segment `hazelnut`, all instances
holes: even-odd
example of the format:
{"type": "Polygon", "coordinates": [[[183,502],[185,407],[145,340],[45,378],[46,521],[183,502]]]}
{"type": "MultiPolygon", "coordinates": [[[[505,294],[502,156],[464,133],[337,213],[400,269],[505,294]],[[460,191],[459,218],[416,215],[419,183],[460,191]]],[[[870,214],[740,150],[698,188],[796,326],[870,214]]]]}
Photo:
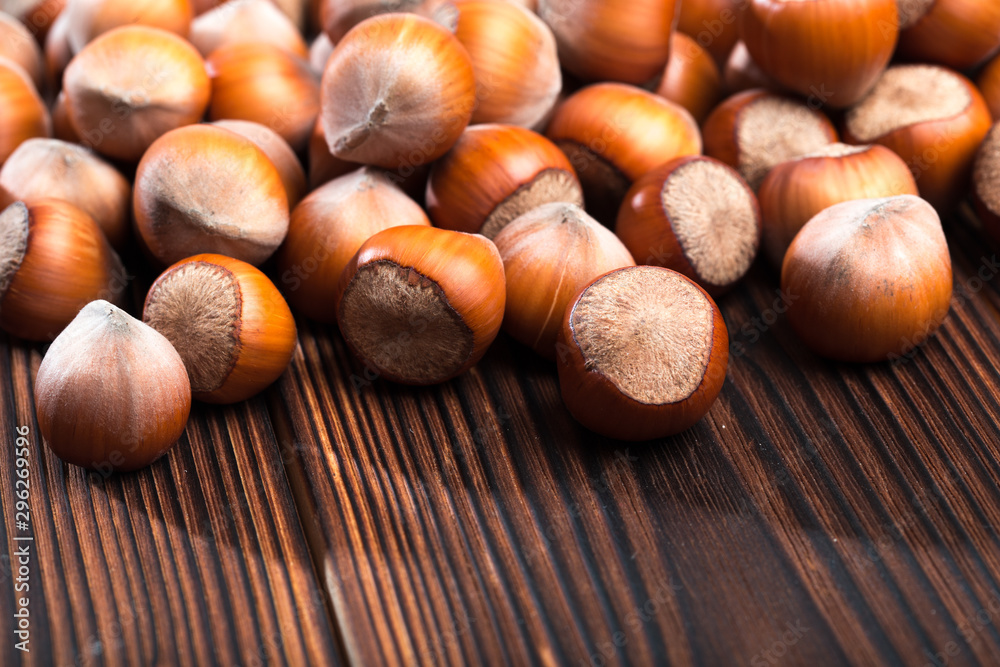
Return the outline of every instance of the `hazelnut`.
{"type": "Polygon", "coordinates": [[[137,25],[113,29],[90,42],[69,64],[63,77],[66,109],[71,125],[86,145],[107,156],[135,163],[158,137],[173,129],[199,122],[209,102],[210,85],[201,56],[186,40],[166,31],[137,25]]]}
{"type": "Polygon", "coordinates": [[[614,234],[573,204],[552,203],[540,206],[516,219],[501,230],[494,239],[502,260],[506,277],[507,303],[503,327],[509,334],[544,357],[553,358],[561,316],[574,295],[589,281],[610,270],[635,264],[628,250],[614,234]]]}
{"type": "Polygon", "coordinates": [[[288,197],[280,173],[266,154],[251,141],[232,131],[209,125],[193,125],[169,132],[156,140],[143,157],[137,169],[133,197],[136,226],[142,241],[152,256],[166,266],[192,255],[207,252],[223,254],[257,265],[269,258],[287,234],[289,215],[288,197]]]}
{"type": "Polygon", "coordinates": [[[925,201],[909,194],[886,198],[849,201],[829,207],[808,221],[789,246],[782,265],[781,284],[783,292],[791,297],[787,315],[794,330],[810,349],[823,356],[847,362],[869,362],[895,358],[910,351],[934,332],[948,313],[952,291],[952,270],[948,248],[937,212],[925,201]]]}
{"type": "Polygon", "coordinates": [[[638,262],[674,269],[695,281],[709,293],[716,296],[726,291],[746,274],[757,254],[761,236],[761,214],[755,195],[743,179],[730,167],[712,158],[697,156],[675,159],[649,172],[637,181],[626,196],[615,227],[615,232],[638,262]]]}
{"type": "Polygon", "coordinates": [[[583,206],[583,193],[573,168],[565,154],[548,139],[530,130],[509,125],[483,124],[468,127],[451,150],[434,164],[428,181],[426,198],[429,215],[439,227],[472,233],[481,233],[491,239],[509,222],[543,204],[562,201],[583,206]]]}
{"type": "Polygon", "coordinates": [[[376,234],[363,244],[342,275],[336,307],[340,330],[350,349],[376,374],[404,384],[426,385],[443,382],[466,371],[482,357],[499,332],[505,305],[504,269],[496,247],[484,237],[425,226],[401,226],[387,229],[376,234]]]}
{"type": "Polygon", "coordinates": [[[293,307],[310,318],[325,322],[335,322],[336,316],[335,301],[341,274],[363,243],[378,232],[391,227],[406,225],[430,226],[430,222],[423,210],[396,185],[391,175],[377,168],[365,167],[330,181],[312,192],[293,210],[287,237],[276,256],[277,271],[282,285],[293,307]]]}
{"type": "Polygon", "coordinates": [[[166,338],[107,301],[97,300],[84,307],[48,349],[38,369],[34,385],[34,394],[39,430],[54,453],[68,463],[89,468],[105,468],[109,465],[118,470],[134,470],[148,465],[166,453],[184,433],[191,406],[191,391],[187,373],[178,353],[166,338]]]}
{"type": "Polygon", "coordinates": [[[73,319],[84,305],[95,299],[103,299],[121,303],[128,278],[119,259],[95,221],[83,211],[69,203],[60,200],[42,199],[29,204],[14,202],[0,213],[0,327],[13,335],[30,340],[48,341],[54,339],[73,319]]]}
{"type": "Polygon", "coordinates": [[[562,318],[558,363],[559,381],[563,400],[573,417],[587,428],[609,438],[638,441],[669,436],[691,427],[709,411],[723,387],[728,363],[728,332],[720,311],[709,295],[692,281],[678,273],[661,267],[639,266],[619,269],[602,275],[584,287],[572,301],[562,318]]]}
{"type": "Polygon", "coordinates": [[[168,339],[180,354],[189,375],[194,399],[215,403],[231,403],[244,400],[258,393],[277,379],[288,366],[297,341],[294,319],[281,294],[264,274],[246,262],[219,255],[201,254],[183,260],[167,269],[150,287],[143,310],[143,321],[168,339]]]}
{"type": "Polygon", "coordinates": [[[546,131],[546,136],[567,154],[583,186],[588,212],[602,223],[612,225],[624,196],[633,182],[651,169],[673,158],[700,153],[702,148],[701,136],[697,124],[688,111],[679,105],[636,87],[617,83],[603,83],[589,86],[575,93],[559,106],[546,131]]]}
{"type": "Polygon", "coordinates": [[[878,143],[894,151],[906,162],[914,176],[921,196],[942,212],[952,209],[967,192],[974,156],[991,124],[991,117],[982,96],[971,82],[956,72],[940,67],[928,65],[901,65],[889,68],[878,82],[870,95],[846,114],[844,137],[846,142],[854,144],[878,143]]]}
{"type": "Polygon", "coordinates": [[[321,99],[323,128],[331,153],[339,159],[395,169],[406,165],[417,166],[428,164],[445,153],[455,142],[470,121],[475,105],[475,80],[472,62],[467,51],[451,33],[434,22],[412,14],[385,14],[367,20],[357,25],[338,43],[327,64],[322,81],[321,99]]]}

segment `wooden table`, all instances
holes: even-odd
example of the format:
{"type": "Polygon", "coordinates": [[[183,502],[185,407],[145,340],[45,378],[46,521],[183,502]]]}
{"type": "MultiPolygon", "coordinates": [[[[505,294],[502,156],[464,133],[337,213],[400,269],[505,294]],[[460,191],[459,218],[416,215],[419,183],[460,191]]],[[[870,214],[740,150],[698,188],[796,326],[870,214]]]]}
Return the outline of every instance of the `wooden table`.
{"type": "Polygon", "coordinates": [[[580,429],[561,405],[554,368],[503,337],[475,370],[439,388],[415,389],[366,380],[336,332],[301,321],[301,346],[288,373],[262,397],[230,408],[196,406],[185,437],[167,458],[136,474],[95,474],[62,464],[40,444],[30,391],[42,348],[0,338],[0,526],[9,555],[28,544],[28,593],[13,592],[21,570],[17,559],[0,561],[0,662],[5,665],[298,665],[461,664],[940,665],[996,664],[1000,651],[1000,372],[1000,263],[969,219],[948,224],[955,269],[954,308],[938,336],[900,363],[860,366],[829,364],[804,350],[786,325],[775,273],[759,265],[744,285],[721,300],[733,345],[728,381],[710,415],[684,435],[661,442],[630,444],[604,440],[580,429]],[[29,428],[30,529],[15,525],[15,427],[29,428]],[[20,595],[28,595],[30,654],[17,652],[14,615],[20,595]]]}

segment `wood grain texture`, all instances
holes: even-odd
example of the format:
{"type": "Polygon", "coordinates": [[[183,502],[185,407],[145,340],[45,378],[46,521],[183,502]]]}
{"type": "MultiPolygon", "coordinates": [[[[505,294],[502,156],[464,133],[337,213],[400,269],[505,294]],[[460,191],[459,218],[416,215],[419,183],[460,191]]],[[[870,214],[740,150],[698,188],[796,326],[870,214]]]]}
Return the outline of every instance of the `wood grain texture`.
{"type": "Polygon", "coordinates": [[[264,406],[256,402],[225,409],[196,408],[184,438],[164,459],[138,473],[102,475],[64,464],[41,445],[34,419],[31,385],[40,357],[39,350],[4,341],[0,346],[0,376],[4,383],[0,422],[6,446],[0,449],[0,469],[11,474],[1,485],[3,539],[13,554],[15,535],[25,535],[13,525],[13,437],[16,425],[31,428],[30,472],[33,545],[28,593],[31,622],[30,654],[16,651],[11,619],[16,608],[13,583],[4,568],[0,599],[5,631],[0,636],[0,662],[5,665],[192,665],[196,664],[263,665],[335,664],[338,654],[325,601],[315,586],[315,573],[264,406]]]}
{"type": "MultiPolygon", "coordinates": [[[[335,331],[304,321],[291,370],[261,397],[239,407],[196,407],[185,438],[166,459],[139,473],[97,478],[60,463],[37,441],[30,390],[41,349],[0,338],[0,429],[30,424],[33,533],[32,652],[28,664],[603,665],[990,665],[1000,650],[1000,262],[967,217],[949,224],[956,283],[952,312],[938,335],[898,363],[851,365],[823,362],[800,346],[784,319],[776,274],[759,265],[744,285],[720,300],[732,342],[729,375],[718,403],[696,428],[666,441],[630,444],[606,440],[579,428],[561,405],[554,367],[503,336],[474,370],[438,388],[407,388],[365,375],[335,331]]],[[[15,598],[5,561],[0,566],[1,662],[18,664],[11,631],[15,598]]],[[[13,548],[12,447],[0,448],[0,528],[9,550],[13,548]]]]}
{"type": "Polygon", "coordinates": [[[996,281],[975,279],[982,267],[1000,268],[963,221],[952,225],[956,280],[954,311],[939,335],[898,363],[863,366],[828,363],[803,350],[784,321],[776,274],[760,266],[743,287],[720,301],[734,342],[729,378],[719,402],[697,428],[664,442],[630,445],[604,440],[580,429],[563,410],[552,368],[518,345],[502,339],[473,372],[436,389],[409,389],[371,378],[348,356],[338,336],[303,322],[302,347],[271,406],[276,425],[304,479],[319,524],[314,545],[350,660],[358,664],[925,664],[937,655],[948,664],[988,664],[1000,650],[1000,566],[997,540],[1000,332],[996,281]]]}

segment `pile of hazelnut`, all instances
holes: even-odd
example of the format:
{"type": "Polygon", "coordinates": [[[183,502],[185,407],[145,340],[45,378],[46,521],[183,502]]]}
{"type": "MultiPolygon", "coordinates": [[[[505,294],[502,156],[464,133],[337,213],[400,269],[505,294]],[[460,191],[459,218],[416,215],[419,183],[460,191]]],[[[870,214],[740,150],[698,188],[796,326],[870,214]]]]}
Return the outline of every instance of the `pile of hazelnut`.
{"type": "Polygon", "coordinates": [[[716,300],[743,278],[762,247],[791,298],[787,320],[807,347],[836,361],[869,362],[890,359],[932,334],[948,313],[953,282],[942,220],[971,190],[986,231],[1000,239],[1000,130],[989,130],[1000,105],[1000,9],[995,0],[231,0],[44,0],[9,4],[19,12],[0,19],[0,328],[29,341],[51,341],[34,382],[39,426],[50,448],[71,464],[134,469],[161,457],[183,433],[193,399],[227,404],[254,396],[285,372],[298,341],[293,313],[335,326],[369,377],[416,385],[444,383],[480,361],[501,330],[557,365],[562,396],[577,421],[604,436],[641,441],[681,432],[699,420],[716,400],[726,377],[729,340],[716,300]],[[159,274],[131,316],[129,278],[145,266],[159,274]]]}

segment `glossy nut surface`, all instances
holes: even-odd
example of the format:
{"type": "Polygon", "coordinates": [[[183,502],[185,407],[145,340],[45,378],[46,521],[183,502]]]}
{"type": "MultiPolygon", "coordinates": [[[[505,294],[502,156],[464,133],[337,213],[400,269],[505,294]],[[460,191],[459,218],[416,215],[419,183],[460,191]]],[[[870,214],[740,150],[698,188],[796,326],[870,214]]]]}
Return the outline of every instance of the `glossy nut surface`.
{"type": "Polygon", "coordinates": [[[780,285],[789,302],[788,317],[793,328],[807,346],[820,355],[846,362],[868,362],[901,358],[930,337],[948,313],[952,291],[952,269],[947,243],[936,211],[924,200],[908,194],[895,197],[851,201],[831,206],[810,220],[795,237],[784,258],[780,285]]]}
{"type": "Polygon", "coordinates": [[[506,332],[544,357],[553,358],[561,316],[575,293],[589,281],[610,270],[635,264],[631,254],[615,235],[574,204],[553,203],[540,206],[513,221],[497,234],[494,241],[503,261],[507,287],[507,305],[503,325],[506,332]]]}
{"type": "Polygon", "coordinates": [[[156,139],[173,129],[199,122],[209,102],[211,90],[204,62],[199,53],[185,40],[167,31],[141,26],[126,26],[105,33],[90,43],[74,57],[67,68],[63,79],[67,114],[73,128],[86,145],[104,155],[123,161],[136,162],[156,139]]]}
{"type": "Polygon", "coordinates": [[[650,80],[662,70],[669,56],[669,42],[675,19],[676,3],[659,0],[538,0],[538,15],[549,25],[556,37],[561,65],[585,81],[618,81],[635,84],[640,84],[650,80]]]}
{"type": "Polygon", "coordinates": [[[0,328],[16,336],[30,340],[45,341],[54,339],[74,318],[83,306],[98,298],[121,304],[129,277],[117,255],[94,220],[79,208],[61,200],[43,199],[26,206],[23,202],[14,202],[0,213],[0,328]]]}
{"type": "Polygon", "coordinates": [[[297,342],[294,318],[284,299],[267,276],[250,264],[223,255],[201,254],[183,260],[167,269],[151,286],[144,304],[143,321],[169,339],[182,358],[190,379],[193,398],[212,403],[232,403],[244,400],[258,393],[277,379],[287,367],[297,342]]]}
{"type": "Polygon", "coordinates": [[[708,412],[723,387],[728,363],[728,332],[719,309],[709,295],[683,275],[661,267],[640,266],[619,269],[603,275],[584,287],[567,309],[560,332],[558,371],[562,397],[571,414],[585,427],[607,437],[635,441],[666,437],[690,428],[708,412]]]}
{"type": "Polygon", "coordinates": [[[268,259],[286,237],[289,217],[288,197],[280,173],[264,152],[248,139],[234,132],[211,125],[196,125],[172,131],[156,141],[145,154],[137,169],[133,198],[134,215],[139,236],[152,256],[166,266],[195,254],[209,252],[227,255],[257,265],[268,259]]]}
{"type": "Polygon", "coordinates": [[[165,454],[184,433],[191,406],[191,391],[184,365],[175,349],[162,335],[108,302],[100,300],[89,303],[49,348],[38,369],[33,388],[39,429],[47,444],[61,459],[75,465],[102,470],[132,470],[146,466],[165,454]]]}
{"type": "Polygon", "coordinates": [[[336,45],[323,74],[321,95],[323,128],[331,153],[340,159],[394,169],[405,166],[416,167],[430,163],[448,150],[466,127],[476,106],[476,83],[472,62],[467,51],[451,33],[436,23],[412,14],[388,14],[367,20],[357,25],[336,45]]]}
{"type": "Polygon", "coordinates": [[[315,321],[336,322],[336,300],[341,274],[363,243],[380,231],[392,227],[406,225],[430,226],[430,222],[422,209],[402,191],[393,175],[377,168],[365,167],[330,181],[313,191],[293,210],[286,239],[275,257],[278,283],[295,309],[315,321]]]}
{"type": "Polygon", "coordinates": [[[767,74],[788,88],[808,98],[810,104],[843,108],[855,104],[869,92],[887,66],[895,48],[898,34],[897,0],[825,0],[821,2],[804,2],[797,0],[750,0],[742,13],[741,36],[754,62],[767,74]]]}
{"type": "Polygon", "coordinates": [[[405,384],[425,385],[443,382],[466,371],[480,359],[498,334],[503,317],[506,296],[503,264],[494,245],[481,236],[422,226],[401,226],[380,231],[363,244],[342,275],[337,303],[338,324],[348,346],[366,364],[366,372],[405,384]]]}
{"type": "Polygon", "coordinates": [[[918,189],[908,166],[898,155],[881,145],[853,146],[835,143],[808,154],[780,164],[773,168],[762,183],[758,193],[763,219],[763,235],[765,251],[774,266],[780,267],[787,247],[801,228],[813,217],[829,206],[849,200],[875,198],[906,194],[917,195],[918,189]]]}
{"type": "Polygon", "coordinates": [[[588,212],[603,223],[612,224],[625,193],[634,181],[653,168],[673,158],[701,153],[702,139],[697,124],[688,111],[681,106],[634,86],[617,83],[600,83],[583,88],[564,101],[557,109],[546,131],[546,135],[567,154],[583,186],[588,212]]]}
{"type": "Polygon", "coordinates": [[[468,127],[451,150],[433,165],[428,182],[426,197],[428,213],[438,227],[472,233],[482,233],[491,239],[510,221],[542,204],[559,201],[583,205],[583,192],[570,161],[558,147],[543,136],[526,129],[509,125],[483,124],[468,127]]]}

